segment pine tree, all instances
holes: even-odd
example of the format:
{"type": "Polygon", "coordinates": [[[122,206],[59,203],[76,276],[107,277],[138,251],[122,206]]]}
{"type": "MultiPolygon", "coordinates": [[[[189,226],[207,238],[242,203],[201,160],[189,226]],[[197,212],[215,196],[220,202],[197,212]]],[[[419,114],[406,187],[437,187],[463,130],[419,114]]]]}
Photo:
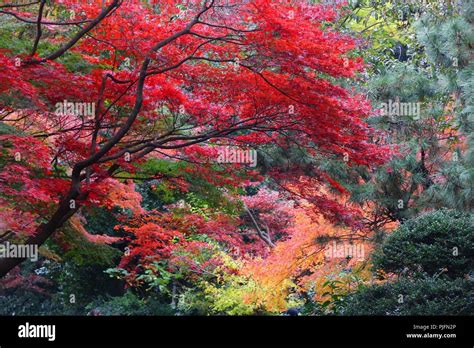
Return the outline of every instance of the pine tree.
{"type": "Polygon", "coordinates": [[[379,227],[390,221],[403,221],[415,216],[425,209],[438,209],[446,207],[473,212],[474,182],[473,83],[473,22],[474,4],[468,1],[410,4],[387,1],[378,2],[374,5],[361,1],[359,7],[369,15],[369,19],[353,18],[344,25],[349,28],[355,28],[373,42],[364,53],[371,68],[366,88],[373,104],[379,108],[390,103],[406,103],[410,106],[420,106],[419,112],[404,115],[375,111],[370,123],[385,134],[373,141],[393,145],[400,153],[393,160],[373,173],[367,173],[365,182],[361,185],[357,180],[351,186],[353,200],[375,205],[372,218],[368,222],[371,227],[379,227]],[[381,25],[375,25],[376,18],[382,18],[381,25]]]}

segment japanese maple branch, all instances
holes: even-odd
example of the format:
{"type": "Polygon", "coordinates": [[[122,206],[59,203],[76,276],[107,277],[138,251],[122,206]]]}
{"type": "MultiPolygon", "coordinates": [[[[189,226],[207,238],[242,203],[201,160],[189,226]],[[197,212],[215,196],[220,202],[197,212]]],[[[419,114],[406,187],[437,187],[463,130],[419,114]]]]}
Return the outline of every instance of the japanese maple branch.
{"type": "Polygon", "coordinates": [[[41,0],[41,1],[38,14],[37,25],[37,32],[33,47],[31,52],[30,56],[34,56],[34,55],[36,51],[40,40],[42,35],[41,20],[42,20],[44,7],[46,3],[46,0],[41,0]]]}
{"type": "Polygon", "coordinates": [[[48,60],[52,60],[56,59],[60,57],[64,54],[71,48],[86,34],[94,28],[105,18],[113,11],[114,11],[121,5],[122,1],[120,0],[113,0],[111,4],[102,10],[100,14],[86,26],[75,35],[71,39],[71,40],[56,51],[44,58],[36,60],[30,60],[24,63],[27,64],[33,64],[42,63],[48,60]]]}
{"type": "MultiPolygon", "coordinates": [[[[75,164],[72,170],[70,189],[63,199],[60,201],[59,206],[47,223],[41,224],[36,230],[34,235],[27,239],[27,244],[41,245],[80,208],[80,202],[88,197],[88,192],[81,192],[81,182],[85,176],[81,175],[82,170],[95,163],[126,135],[134,122],[141,108],[143,101],[143,91],[148,67],[151,60],[150,55],[183,35],[187,34],[203,14],[211,8],[214,2],[213,0],[209,6],[204,5],[203,8],[191,22],[182,30],[156,44],[148,53],[141,67],[137,86],[135,104],[126,122],[112,138],[108,141],[96,152],[88,158],[75,164]]],[[[42,60],[36,61],[40,63],[49,59],[54,59],[62,55],[70,48],[86,33],[96,26],[109,13],[117,7],[121,3],[117,0],[114,0],[98,17],[79,33],[67,44],[57,51],[42,60]]],[[[2,258],[0,261],[0,279],[4,276],[13,268],[25,260],[21,258],[2,258]]],[[[117,166],[113,166],[109,169],[112,174],[117,166]]]]}
{"type": "Polygon", "coordinates": [[[259,237],[268,245],[272,248],[276,247],[275,246],[275,245],[271,240],[269,233],[269,231],[262,231],[253,214],[249,208],[244,204],[244,208],[247,213],[250,217],[259,237]]]}

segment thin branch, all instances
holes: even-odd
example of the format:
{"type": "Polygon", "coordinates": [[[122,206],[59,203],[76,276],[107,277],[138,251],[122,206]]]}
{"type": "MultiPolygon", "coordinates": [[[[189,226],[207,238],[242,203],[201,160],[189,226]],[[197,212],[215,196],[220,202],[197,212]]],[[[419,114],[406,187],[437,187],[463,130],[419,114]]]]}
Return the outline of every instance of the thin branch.
{"type": "Polygon", "coordinates": [[[42,20],[44,7],[46,3],[46,0],[41,0],[41,3],[39,9],[37,23],[37,31],[35,40],[30,56],[33,57],[38,47],[38,45],[42,35],[41,20],[42,20]]]}

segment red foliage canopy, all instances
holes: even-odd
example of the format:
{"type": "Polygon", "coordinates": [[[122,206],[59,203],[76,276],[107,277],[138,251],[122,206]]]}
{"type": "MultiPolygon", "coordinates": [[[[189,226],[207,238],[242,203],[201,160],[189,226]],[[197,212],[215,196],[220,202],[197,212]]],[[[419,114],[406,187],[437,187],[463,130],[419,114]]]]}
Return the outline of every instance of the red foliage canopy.
{"type": "MultiPolygon", "coordinates": [[[[294,143],[306,149],[308,155],[347,157],[356,165],[372,166],[384,160],[387,151],[368,142],[371,132],[364,121],[371,108],[364,98],[336,84],[337,79],[354,77],[363,67],[362,62],[347,55],[356,46],[351,38],[321,26],[322,22],[334,20],[336,13],[330,8],[304,1],[283,2],[230,0],[147,1],[131,0],[84,1],[60,0],[54,5],[60,15],[37,16],[45,9],[34,5],[2,9],[1,15],[36,26],[37,31],[31,52],[16,57],[5,51],[0,52],[0,92],[12,98],[5,120],[41,140],[41,145],[24,137],[23,142],[42,149],[42,163],[31,163],[20,168],[8,163],[3,175],[11,175],[18,170],[16,192],[19,200],[25,194],[41,199],[48,197],[54,202],[61,197],[45,223],[39,224],[30,242],[41,244],[88,199],[97,204],[96,194],[105,178],[116,176],[122,170],[133,171],[139,161],[154,156],[187,159],[195,155],[184,148],[207,142],[212,146],[192,148],[203,156],[213,156],[213,145],[246,144],[255,147],[269,143],[284,147],[294,143]],[[80,56],[90,64],[90,69],[72,72],[63,57],[80,56]],[[94,103],[95,111],[91,116],[78,111],[77,103],[94,103]],[[46,174],[33,177],[26,172],[31,165],[39,165],[46,174]],[[45,40],[58,49],[44,53],[38,44],[45,40]],[[50,168],[49,159],[62,169],[62,176],[50,168]],[[26,97],[30,103],[19,102],[26,97]],[[32,188],[23,192],[21,186],[32,188]],[[30,191],[41,186],[38,192],[30,191]],[[59,113],[61,105],[67,106],[59,113]],[[77,203],[71,208],[71,200],[77,203]]],[[[14,260],[1,260],[0,276],[16,264],[14,260]]],[[[11,162],[12,151],[1,151],[2,161],[11,162]]],[[[287,172],[275,174],[297,181],[299,177],[287,172]]],[[[337,210],[336,206],[327,203],[322,209],[337,210]]],[[[0,181],[1,189],[5,191],[7,179],[0,181]]],[[[19,151],[28,154],[32,148],[19,151]]]]}

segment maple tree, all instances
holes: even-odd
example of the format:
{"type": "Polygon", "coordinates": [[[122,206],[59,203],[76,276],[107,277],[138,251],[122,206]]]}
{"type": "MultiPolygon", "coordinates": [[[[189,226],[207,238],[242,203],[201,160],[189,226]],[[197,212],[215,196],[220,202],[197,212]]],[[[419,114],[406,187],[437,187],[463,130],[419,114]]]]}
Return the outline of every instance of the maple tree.
{"type": "MultiPolygon", "coordinates": [[[[26,149],[22,160],[12,164],[12,151],[2,152],[2,158],[8,163],[1,183],[3,192],[11,198],[15,193],[8,172],[14,169],[23,173],[16,182],[26,202],[49,197],[52,207],[28,238],[29,244],[41,244],[83,205],[100,204],[105,192],[111,187],[107,178],[126,172],[133,175],[137,164],[151,157],[189,159],[198,155],[212,157],[213,146],[227,144],[248,144],[255,146],[273,143],[284,148],[292,140],[306,149],[308,155],[321,154],[349,157],[352,163],[369,166],[379,163],[386,157],[385,149],[369,144],[370,129],[363,122],[371,107],[364,99],[332,82],[334,78],[350,78],[363,67],[360,60],[347,56],[355,44],[351,38],[321,27],[321,23],[335,19],[336,13],[332,8],[303,2],[285,3],[226,1],[149,2],[112,0],[103,2],[60,1],[53,6],[44,2],[14,6],[1,6],[0,14],[25,25],[37,27],[31,50],[14,55],[6,49],[2,51],[2,84],[14,87],[2,90],[8,103],[1,120],[35,136],[35,142],[41,141],[43,163],[28,162],[26,149]],[[94,117],[79,116],[73,107],[58,113],[50,111],[60,103],[96,103],[94,117]],[[87,69],[79,73],[67,70],[66,58],[74,56],[86,61],[87,69]],[[47,172],[41,178],[27,170],[33,164],[47,172]],[[13,93],[17,89],[28,101],[20,101],[13,93]],[[47,192],[38,196],[38,182],[47,192]],[[210,146],[198,146],[206,141],[210,146]]],[[[19,148],[28,138],[3,135],[3,145],[19,148]]],[[[0,274],[5,275],[19,261],[4,258],[0,263],[0,274]]],[[[338,209],[328,203],[322,211],[338,209]]]]}

